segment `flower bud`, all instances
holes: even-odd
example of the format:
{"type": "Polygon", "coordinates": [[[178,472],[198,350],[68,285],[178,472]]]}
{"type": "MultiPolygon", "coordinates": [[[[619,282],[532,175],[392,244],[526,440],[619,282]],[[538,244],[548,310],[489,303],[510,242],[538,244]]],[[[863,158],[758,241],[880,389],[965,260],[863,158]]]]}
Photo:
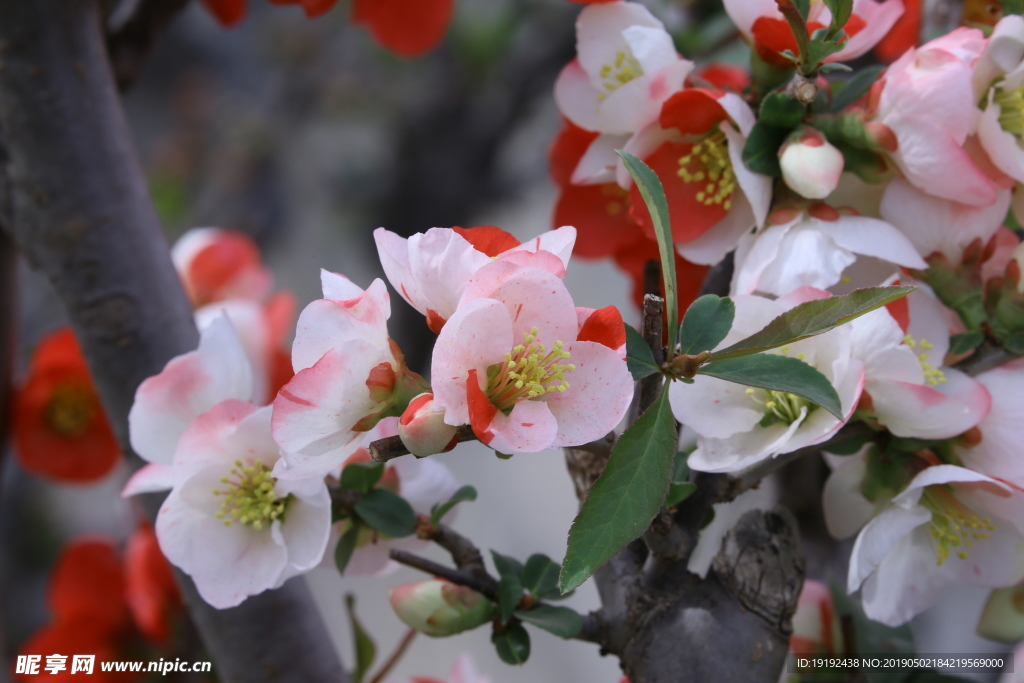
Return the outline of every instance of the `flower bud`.
{"type": "Polygon", "coordinates": [[[403,623],[429,636],[436,637],[450,636],[479,626],[487,622],[492,616],[493,606],[484,596],[468,588],[462,587],[445,580],[434,579],[389,588],[389,599],[396,614],[403,623]]]}
{"type": "Polygon", "coordinates": [[[790,650],[799,655],[826,654],[840,654],[844,651],[842,640],[841,626],[827,586],[817,581],[805,580],[799,599],[796,612],[792,619],[793,632],[790,638],[790,650]]]}
{"type": "Polygon", "coordinates": [[[428,392],[414,397],[399,420],[398,433],[403,443],[413,455],[423,457],[451,450],[458,442],[458,428],[444,423],[444,411],[435,405],[433,394],[428,392]]]}
{"type": "Polygon", "coordinates": [[[1015,643],[1024,638],[1024,586],[1014,586],[1007,588],[999,589],[992,592],[984,608],[977,627],[978,634],[988,639],[1008,643],[1015,643]]]}
{"type": "Polygon", "coordinates": [[[809,199],[822,199],[829,195],[836,187],[844,167],[843,155],[828,142],[820,131],[804,126],[793,134],[779,150],[779,161],[785,183],[802,196],[809,199]]]}

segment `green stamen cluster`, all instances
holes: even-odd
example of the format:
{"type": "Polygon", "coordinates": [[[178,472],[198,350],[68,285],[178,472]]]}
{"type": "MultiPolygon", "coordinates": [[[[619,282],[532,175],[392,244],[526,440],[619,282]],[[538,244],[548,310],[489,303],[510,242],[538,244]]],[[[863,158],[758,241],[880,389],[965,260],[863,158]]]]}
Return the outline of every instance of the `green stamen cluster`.
{"type": "Polygon", "coordinates": [[[539,330],[535,326],[530,333],[524,335],[525,343],[514,347],[511,353],[505,353],[506,361],[488,367],[488,384],[486,392],[493,405],[504,411],[510,410],[518,400],[535,398],[552,391],[565,392],[570,385],[564,378],[564,373],[575,369],[575,365],[559,363],[570,357],[570,353],[564,350],[564,342],[556,341],[552,350],[548,352],[543,343],[535,342],[539,330]]]}
{"type": "Polygon", "coordinates": [[[992,101],[1000,106],[999,124],[1004,130],[1020,138],[1024,136],[1024,86],[1013,90],[1004,90],[996,87],[992,101]]]}
{"type": "Polygon", "coordinates": [[[947,559],[951,549],[957,549],[955,553],[958,558],[967,559],[975,541],[990,539],[989,532],[997,529],[990,518],[982,518],[957,500],[948,489],[942,486],[933,486],[927,488],[923,494],[920,503],[933,514],[929,527],[929,533],[936,543],[937,565],[941,566],[947,559]]]}
{"type": "Polygon", "coordinates": [[[807,408],[808,413],[817,406],[809,401],[792,393],[752,388],[747,388],[746,393],[757,403],[763,406],[766,410],[765,417],[772,422],[779,421],[789,425],[799,419],[803,408],[807,408]]]}
{"type": "Polygon", "coordinates": [[[65,383],[57,386],[54,390],[45,411],[46,419],[49,425],[59,434],[69,437],[79,437],[86,433],[97,413],[97,408],[95,398],[88,388],[75,383],[65,383]]]}
{"type": "Polygon", "coordinates": [[[225,496],[215,517],[222,520],[225,526],[230,526],[237,522],[259,530],[271,522],[282,517],[291,497],[278,498],[274,489],[276,480],[271,474],[270,468],[258,461],[253,465],[247,466],[240,460],[236,460],[229,477],[221,477],[221,482],[229,488],[212,490],[215,496],[225,496]]]}
{"type": "Polygon", "coordinates": [[[679,169],[676,174],[687,183],[706,182],[704,189],[696,194],[696,199],[706,205],[721,205],[727,212],[731,207],[731,198],[737,186],[736,176],[729,156],[727,139],[721,130],[716,129],[713,133],[696,143],[688,154],[679,159],[679,169]]]}
{"type": "Polygon", "coordinates": [[[643,75],[643,69],[635,57],[622,50],[615,52],[615,59],[613,64],[605,64],[600,70],[599,74],[606,92],[599,93],[598,100],[603,101],[608,95],[627,83],[643,75]]]}

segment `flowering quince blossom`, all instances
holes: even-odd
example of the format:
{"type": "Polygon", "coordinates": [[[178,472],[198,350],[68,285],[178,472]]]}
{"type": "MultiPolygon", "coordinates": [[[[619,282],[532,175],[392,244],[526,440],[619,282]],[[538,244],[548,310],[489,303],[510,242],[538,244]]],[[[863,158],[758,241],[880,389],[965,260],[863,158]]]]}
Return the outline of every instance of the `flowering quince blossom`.
{"type": "Polygon", "coordinates": [[[589,6],[581,12],[577,21],[577,57],[564,68],[555,84],[555,99],[563,115],[580,128],[600,133],[590,144],[572,175],[572,182],[578,184],[594,184],[612,181],[618,160],[615,149],[626,148],[631,137],[656,120],[663,104],[672,94],[680,90],[695,65],[677,54],[671,37],[660,22],[641,4],[630,2],[614,2],[589,6]]]}
{"type": "Polygon", "coordinates": [[[469,424],[479,439],[500,453],[522,453],[585,443],[602,436],[619,423],[632,397],[633,384],[623,358],[624,331],[618,311],[611,307],[589,315],[580,328],[573,301],[561,280],[546,270],[524,266],[508,261],[497,261],[480,269],[468,283],[456,310],[439,335],[433,352],[432,369],[434,403],[445,412],[445,422],[453,426],[469,424]]]}
{"type": "Polygon", "coordinates": [[[523,243],[507,232],[491,225],[469,228],[434,228],[406,239],[380,227],[373,233],[381,263],[390,283],[411,306],[424,315],[431,330],[438,333],[453,313],[469,279],[481,268],[496,259],[507,259],[548,269],[563,278],[576,238],[576,228],[565,226],[523,243]]]}
{"type": "Polygon", "coordinates": [[[978,423],[978,435],[955,448],[957,454],[965,466],[1006,481],[1018,487],[1024,488],[1024,464],[1019,454],[1024,432],[1024,422],[1020,416],[1024,386],[1024,361],[1018,359],[978,375],[977,379],[992,396],[991,409],[983,420],[978,423]]]}
{"type": "Polygon", "coordinates": [[[805,579],[792,620],[793,631],[790,637],[790,650],[797,655],[806,656],[817,654],[841,654],[845,651],[841,626],[828,586],[818,581],[805,579]]]}
{"type": "MultiPolygon", "coordinates": [[[[417,515],[430,515],[433,506],[446,502],[459,488],[459,483],[447,466],[434,459],[409,457],[400,457],[388,461],[383,475],[377,486],[398,494],[406,500],[417,515]]],[[[386,576],[397,570],[400,566],[389,558],[389,550],[396,549],[411,552],[423,552],[431,543],[414,535],[396,539],[387,537],[374,530],[364,529],[358,538],[357,545],[345,569],[344,576],[386,576]]],[[[398,417],[389,417],[383,419],[365,435],[364,444],[398,434],[398,417]]],[[[363,446],[349,456],[344,464],[370,461],[370,453],[363,446]]],[[[334,525],[332,544],[336,542],[348,527],[349,521],[343,521],[334,525]]],[[[457,510],[453,509],[444,516],[442,523],[451,525],[457,510]]],[[[333,557],[333,553],[325,553],[325,561],[333,557]]]]}
{"type": "Polygon", "coordinates": [[[868,98],[866,116],[868,131],[885,150],[910,184],[933,196],[973,206],[988,206],[997,200],[998,187],[964,148],[969,136],[974,130],[979,113],[973,95],[972,64],[984,48],[984,35],[977,29],[962,28],[905,54],[887,69],[881,80],[875,83],[868,98]]]}
{"type": "Polygon", "coordinates": [[[392,683],[490,683],[491,679],[489,677],[478,674],[475,664],[469,654],[464,653],[459,655],[452,667],[451,671],[446,682],[439,679],[427,677],[415,677],[397,680],[392,683]]]}
{"type": "Polygon", "coordinates": [[[840,151],[828,142],[820,131],[804,126],[790,137],[779,150],[779,162],[783,179],[787,186],[802,196],[809,199],[823,199],[833,192],[837,187],[844,168],[844,160],[840,151]]]}
{"type": "Polygon", "coordinates": [[[433,578],[428,580],[396,586],[389,589],[389,600],[395,613],[403,623],[430,637],[450,636],[476,627],[490,620],[495,611],[495,605],[481,594],[471,589],[440,578],[433,578]]]}
{"type": "MultiPolygon", "coordinates": [[[[792,62],[778,54],[787,49],[798,56],[799,50],[791,28],[779,10],[775,0],[725,0],[725,9],[744,37],[751,41],[756,52],[763,60],[784,67],[791,66],[792,62]]],[[[902,0],[854,0],[852,14],[843,29],[848,37],[843,49],[823,59],[826,63],[847,61],[861,56],[877,44],[889,31],[903,12],[904,6],[902,0]]],[[[830,9],[823,2],[812,2],[807,19],[808,30],[813,33],[816,29],[828,27],[832,18],[830,9]]]]}
{"type": "MultiPolygon", "coordinates": [[[[688,463],[693,470],[711,472],[730,472],[739,471],[766,459],[826,440],[845,423],[823,409],[793,394],[752,388],[703,375],[697,375],[692,385],[674,382],[670,388],[670,402],[676,418],[693,428],[699,436],[696,450],[689,456],[688,463]]],[[[802,340],[767,353],[777,353],[803,360],[818,370],[832,383],[838,394],[846,421],[852,415],[864,384],[864,363],[854,356],[849,331],[841,327],[824,334],[802,340]]],[[[756,332],[782,313],[805,300],[805,291],[774,300],[751,295],[734,296],[735,320],[732,328],[718,348],[724,348],[756,332]]]]}
{"type": "Polygon", "coordinates": [[[849,323],[854,355],[864,361],[866,376],[864,394],[857,412],[864,417],[875,419],[896,436],[932,439],[945,439],[960,435],[974,427],[989,413],[993,400],[983,383],[958,370],[944,366],[944,359],[949,349],[950,332],[942,304],[929,293],[920,288],[906,296],[908,319],[905,330],[885,308],[873,311],[849,323]]]}
{"type": "Polygon", "coordinates": [[[953,264],[960,263],[965,248],[976,240],[986,243],[994,236],[1002,225],[1011,203],[1011,192],[1007,189],[999,189],[995,195],[995,200],[985,206],[974,206],[932,196],[915,187],[906,180],[896,177],[886,186],[880,207],[880,213],[883,219],[901,230],[913,244],[920,255],[927,257],[939,251],[953,264]]]}
{"type": "Polygon", "coordinates": [[[324,298],[310,303],[300,314],[292,350],[292,361],[296,375],[282,388],[274,402],[273,433],[284,454],[275,476],[289,478],[322,477],[336,468],[359,447],[366,432],[382,418],[404,409],[407,401],[428,388],[419,376],[407,370],[400,350],[389,338],[386,321],[390,316],[390,298],[383,281],[377,278],[365,292],[343,276],[322,270],[321,276],[324,298]]]}
{"type": "MultiPolygon", "coordinates": [[[[689,88],[673,94],[664,104],[657,120],[624,148],[645,161],[658,175],[665,187],[670,215],[678,217],[672,223],[673,240],[680,255],[694,263],[711,265],[720,261],[752,227],[763,226],[771,203],[771,178],[750,171],[742,160],[742,151],[755,122],[754,113],[740,95],[715,89],[689,88]]],[[[653,227],[638,188],[633,186],[631,193],[632,214],[650,236],[654,235],[653,227]]],[[[618,180],[623,187],[630,187],[624,169],[618,180]]]]}
{"type": "Polygon", "coordinates": [[[247,356],[226,317],[221,319],[202,332],[199,349],[171,360],[161,373],[140,384],[129,418],[130,440],[137,453],[152,463],[135,474],[126,485],[123,495],[171,489],[156,519],[156,534],[167,559],[193,577],[201,597],[216,608],[230,607],[320,563],[330,532],[330,498],[322,478],[280,480],[272,474],[281,458],[281,450],[271,437],[271,406],[261,408],[244,400],[252,391],[252,372],[247,356]]]}
{"type": "Polygon", "coordinates": [[[120,448],[101,404],[83,355],[73,331],[69,328],[61,328],[43,338],[34,351],[27,376],[14,393],[12,425],[14,452],[20,463],[27,471],[60,481],[81,483],[98,480],[112,471],[120,461],[120,448]]]}
{"type": "Polygon", "coordinates": [[[898,496],[861,531],[854,545],[848,577],[848,590],[852,593],[860,587],[865,611],[868,617],[891,626],[902,624],[936,602],[948,585],[955,583],[995,588],[1013,585],[1024,579],[1024,491],[997,479],[955,465],[936,465],[922,470],[898,496]]]}
{"type": "Polygon", "coordinates": [[[844,272],[860,258],[867,257],[893,264],[891,273],[897,265],[912,268],[927,268],[927,264],[916,251],[913,244],[897,229],[883,220],[859,215],[850,208],[838,209],[823,203],[815,203],[804,209],[794,207],[777,209],[770,214],[763,230],[742,236],[737,248],[732,290],[738,294],[749,294],[756,291],[780,296],[800,287],[828,288],[841,282],[844,272]]]}

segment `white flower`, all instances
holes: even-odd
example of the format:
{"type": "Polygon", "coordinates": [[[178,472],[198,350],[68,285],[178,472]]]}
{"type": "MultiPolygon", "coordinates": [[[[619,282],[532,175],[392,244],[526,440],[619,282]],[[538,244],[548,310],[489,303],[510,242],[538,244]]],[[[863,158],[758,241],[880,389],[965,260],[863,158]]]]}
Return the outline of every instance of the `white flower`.
{"type": "Polygon", "coordinates": [[[1021,491],[1003,482],[961,467],[950,465],[937,465],[921,471],[899,495],[863,529],[856,541],[850,563],[847,589],[852,593],[860,587],[866,616],[891,626],[902,624],[936,602],[946,587],[955,583],[994,588],[1014,585],[1024,577],[1024,498],[1021,491]]]}
{"type": "MultiPolygon", "coordinates": [[[[699,435],[697,448],[690,456],[688,462],[693,470],[712,472],[731,472],[741,470],[766,459],[826,440],[844,423],[830,413],[793,394],[751,388],[704,375],[697,375],[694,384],[673,383],[670,392],[671,407],[677,419],[693,428],[699,435]]],[[[824,334],[802,340],[769,353],[779,353],[803,360],[821,372],[835,386],[846,420],[853,413],[864,382],[864,364],[852,355],[849,331],[841,327],[824,334]]],[[[736,312],[733,327],[719,347],[723,348],[759,330],[770,321],[803,300],[784,297],[774,301],[755,296],[742,295],[734,298],[736,312]]]]}

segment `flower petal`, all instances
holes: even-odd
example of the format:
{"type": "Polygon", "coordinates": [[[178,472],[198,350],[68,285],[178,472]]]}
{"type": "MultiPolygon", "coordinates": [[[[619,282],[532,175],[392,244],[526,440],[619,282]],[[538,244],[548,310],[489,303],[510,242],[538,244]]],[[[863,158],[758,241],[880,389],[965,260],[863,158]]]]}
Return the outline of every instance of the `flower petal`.
{"type": "Polygon", "coordinates": [[[564,392],[545,393],[543,400],[547,405],[557,421],[557,433],[550,447],[581,445],[602,437],[617,426],[628,408],[633,396],[633,382],[620,353],[600,343],[588,341],[577,341],[565,346],[570,354],[569,361],[575,365],[576,369],[565,374],[570,387],[564,392]]]}
{"type": "Polygon", "coordinates": [[[322,299],[311,302],[301,313],[297,322],[295,339],[292,349],[292,363],[296,372],[312,367],[325,353],[352,340],[363,340],[381,348],[387,348],[389,337],[387,329],[387,320],[390,316],[390,298],[383,280],[376,279],[364,293],[352,299],[341,301],[322,299]]]}

